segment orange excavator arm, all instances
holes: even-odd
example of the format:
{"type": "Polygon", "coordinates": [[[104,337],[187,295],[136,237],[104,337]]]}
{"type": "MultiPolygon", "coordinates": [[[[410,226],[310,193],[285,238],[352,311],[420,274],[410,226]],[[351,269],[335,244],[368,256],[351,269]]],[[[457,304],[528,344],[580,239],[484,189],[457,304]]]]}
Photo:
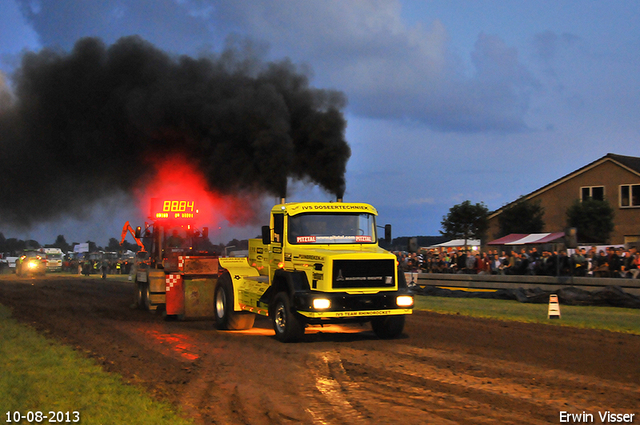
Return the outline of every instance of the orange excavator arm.
{"type": "Polygon", "coordinates": [[[126,237],[127,231],[129,231],[136,242],[140,248],[140,252],[146,252],[146,251],[142,242],[139,238],[137,238],[133,229],[130,225],[129,221],[127,221],[123,227],[120,244],[121,246],[126,237]]]}

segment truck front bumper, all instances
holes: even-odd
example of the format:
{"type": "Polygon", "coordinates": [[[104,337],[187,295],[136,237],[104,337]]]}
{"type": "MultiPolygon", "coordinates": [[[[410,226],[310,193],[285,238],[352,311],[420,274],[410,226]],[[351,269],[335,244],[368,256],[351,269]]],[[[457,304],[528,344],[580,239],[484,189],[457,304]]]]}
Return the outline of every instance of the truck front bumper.
{"type": "Polygon", "coordinates": [[[395,292],[385,292],[374,294],[359,294],[312,292],[298,293],[294,295],[293,304],[295,310],[310,322],[328,322],[358,320],[365,321],[377,316],[403,315],[412,314],[412,306],[398,306],[398,297],[413,296],[408,291],[397,291],[395,292]],[[320,298],[330,300],[330,307],[322,309],[314,308],[314,300],[320,298]]]}

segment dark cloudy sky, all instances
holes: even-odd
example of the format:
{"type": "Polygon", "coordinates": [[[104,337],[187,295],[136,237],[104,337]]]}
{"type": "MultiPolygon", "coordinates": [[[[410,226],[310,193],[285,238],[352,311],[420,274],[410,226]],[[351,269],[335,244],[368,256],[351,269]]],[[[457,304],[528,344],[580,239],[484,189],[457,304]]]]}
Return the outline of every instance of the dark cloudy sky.
{"type": "MultiPolygon", "coordinates": [[[[20,65],[20,52],[50,47],[67,53],[80,37],[97,36],[108,46],[124,36],[137,35],[165,52],[193,56],[221,51],[228,44],[247,46],[265,62],[287,59],[308,73],[312,87],[341,91],[346,96],[346,139],[352,149],[346,172],[346,200],[369,202],[378,207],[382,222],[394,224],[394,235],[438,235],[441,219],[451,206],[468,199],[495,209],[610,152],[640,157],[640,3],[633,1],[368,1],[259,1],[157,0],[142,1],[0,0],[0,69],[4,74],[2,85],[11,88],[12,74],[20,65]]],[[[22,231],[0,224],[5,237],[33,238],[48,244],[60,233],[70,242],[90,239],[102,244],[118,234],[125,219],[135,220],[135,206],[108,199],[86,214],[83,220],[55,220],[22,231]]],[[[298,186],[290,200],[327,200],[333,197],[318,188],[298,186]]],[[[230,228],[223,223],[219,238],[255,236],[256,229],[230,228]]]]}

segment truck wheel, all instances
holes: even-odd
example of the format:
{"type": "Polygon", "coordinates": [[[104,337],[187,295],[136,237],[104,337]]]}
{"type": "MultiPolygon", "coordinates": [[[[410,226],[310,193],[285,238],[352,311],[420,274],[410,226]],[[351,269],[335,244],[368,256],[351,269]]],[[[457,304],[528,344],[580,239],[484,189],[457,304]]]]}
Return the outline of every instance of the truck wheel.
{"type": "Polygon", "coordinates": [[[147,290],[148,286],[144,284],[146,283],[135,281],[135,288],[134,301],[136,309],[144,310],[146,306],[147,290]]]}
{"type": "Polygon", "coordinates": [[[150,290],[149,283],[147,282],[142,284],[142,309],[146,311],[151,311],[151,307],[150,290]]]}
{"type": "Polygon", "coordinates": [[[134,295],[134,305],[136,309],[142,309],[142,291],[141,284],[137,282],[136,280],[134,290],[135,288],[134,295]]]}
{"type": "Polygon", "coordinates": [[[304,334],[304,325],[295,315],[291,310],[289,295],[285,292],[279,292],[274,298],[273,307],[270,313],[272,320],[276,338],[281,342],[294,342],[300,340],[304,334]]]}
{"type": "Polygon", "coordinates": [[[140,309],[141,301],[141,292],[139,286],[137,282],[135,282],[133,298],[134,303],[133,305],[136,309],[140,309]]]}
{"type": "Polygon", "coordinates": [[[252,328],[255,320],[255,315],[251,313],[237,312],[234,311],[233,289],[230,275],[226,272],[218,280],[214,296],[214,300],[215,324],[217,329],[224,330],[246,330],[252,328]]]}
{"type": "Polygon", "coordinates": [[[405,315],[393,315],[395,316],[376,317],[371,320],[372,329],[377,336],[382,339],[393,339],[399,337],[403,332],[405,321],[405,315]]]}

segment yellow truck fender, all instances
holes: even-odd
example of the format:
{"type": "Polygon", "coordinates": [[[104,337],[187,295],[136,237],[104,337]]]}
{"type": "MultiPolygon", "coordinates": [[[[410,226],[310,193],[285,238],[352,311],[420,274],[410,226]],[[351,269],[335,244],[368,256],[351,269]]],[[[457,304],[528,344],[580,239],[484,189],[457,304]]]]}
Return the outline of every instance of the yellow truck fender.
{"type": "Polygon", "coordinates": [[[250,265],[246,257],[226,257],[218,259],[220,266],[228,271],[230,275],[233,287],[234,297],[234,311],[243,311],[243,304],[239,301],[243,298],[245,298],[241,292],[246,286],[252,282],[255,282],[255,279],[260,277],[258,270],[250,265]]]}

